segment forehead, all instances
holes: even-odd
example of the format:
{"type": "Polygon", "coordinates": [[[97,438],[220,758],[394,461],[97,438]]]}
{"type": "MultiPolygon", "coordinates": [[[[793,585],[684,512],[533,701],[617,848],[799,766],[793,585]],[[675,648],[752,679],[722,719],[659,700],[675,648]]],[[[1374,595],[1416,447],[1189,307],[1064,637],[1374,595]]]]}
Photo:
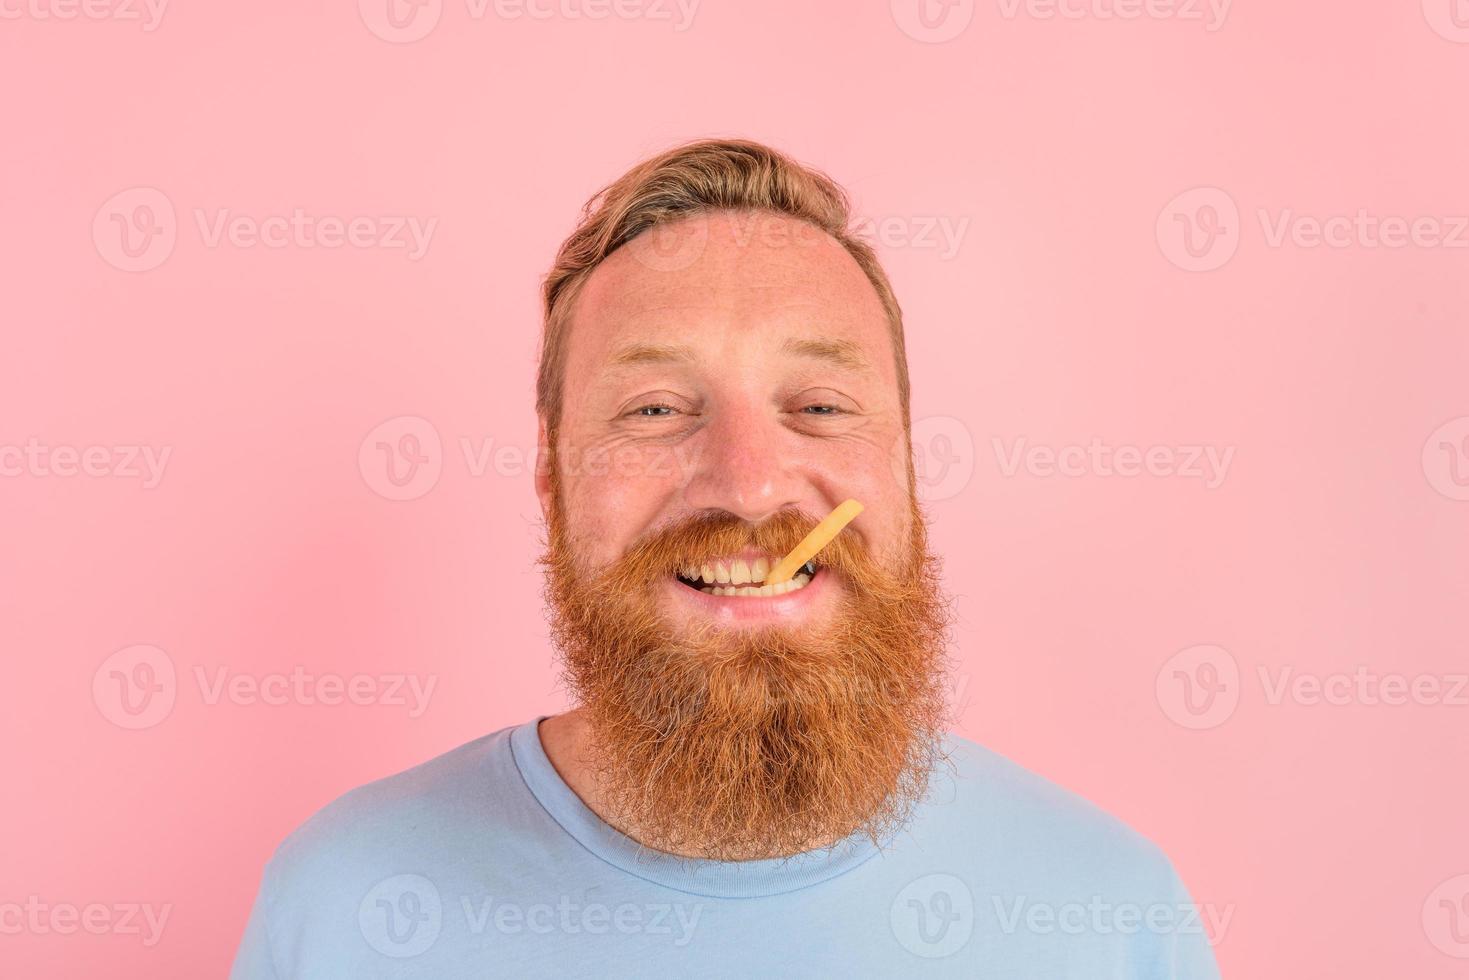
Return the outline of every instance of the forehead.
{"type": "Polygon", "coordinates": [[[589,275],[578,298],[571,322],[566,365],[567,379],[586,378],[631,344],[680,344],[714,358],[790,350],[792,341],[806,340],[840,342],[860,349],[879,378],[896,381],[888,322],[877,292],[853,257],[834,238],[804,222],[776,214],[719,212],[692,217],[647,231],[615,252],[589,275]]]}

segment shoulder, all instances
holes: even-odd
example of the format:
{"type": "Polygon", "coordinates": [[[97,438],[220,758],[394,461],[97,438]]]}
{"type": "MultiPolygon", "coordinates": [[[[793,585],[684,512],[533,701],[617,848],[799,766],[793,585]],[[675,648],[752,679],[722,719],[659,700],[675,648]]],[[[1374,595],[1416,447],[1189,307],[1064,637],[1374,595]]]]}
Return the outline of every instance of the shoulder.
{"type": "Polygon", "coordinates": [[[338,887],[362,888],[396,867],[426,868],[439,864],[446,849],[469,834],[510,830],[528,819],[525,793],[514,792],[519,778],[509,747],[509,727],[473,740],[401,772],[352,788],[318,810],[286,836],[272,854],[265,873],[270,892],[276,899],[310,901],[313,892],[338,887]]]}
{"type": "Polygon", "coordinates": [[[1168,857],[1153,841],[1122,820],[1075,793],[1008,758],[967,738],[951,734],[944,741],[945,758],[934,777],[929,797],[940,823],[989,863],[1010,868],[1016,876],[1068,884],[1068,889],[1170,895],[1177,890],[1176,874],[1168,857]]]}
{"type": "Polygon", "coordinates": [[[944,888],[967,898],[988,936],[1028,962],[1058,963],[1058,975],[1088,975],[1098,962],[1125,964],[1128,976],[1215,979],[1219,976],[1208,937],[1210,907],[1194,903],[1166,853],[1142,833],[1096,805],[1019,764],[968,739],[950,735],[944,742],[947,759],[936,774],[914,847],[930,874],[947,871],[944,888]]]}
{"type": "Polygon", "coordinates": [[[312,963],[336,975],[363,975],[373,970],[374,956],[399,949],[402,942],[383,932],[386,926],[372,914],[386,903],[438,903],[438,885],[465,891],[458,876],[479,870],[465,842],[490,842],[493,846],[477,860],[491,863],[499,853],[493,849],[515,846],[535,820],[509,747],[509,727],[471,741],[409,769],[349,790],[318,810],[286,836],[268,860],[231,976],[242,978],[292,976],[313,971],[312,963]]]}

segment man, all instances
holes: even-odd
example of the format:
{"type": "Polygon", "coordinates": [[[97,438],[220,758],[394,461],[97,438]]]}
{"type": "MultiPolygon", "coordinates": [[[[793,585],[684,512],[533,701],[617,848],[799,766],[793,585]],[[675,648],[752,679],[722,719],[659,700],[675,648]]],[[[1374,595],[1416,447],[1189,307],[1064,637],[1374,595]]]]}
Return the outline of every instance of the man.
{"type": "Polygon", "coordinates": [[[871,249],[849,233],[847,200],[830,180],[755,142],[703,140],[647,160],[595,197],[545,282],[545,331],[538,387],[541,462],[536,485],[549,531],[544,563],[553,634],[577,710],[500,730],[408,771],[349,792],[294,831],[271,859],[234,968],[234,977],[851,976],[1217,977],[1198,914],[1165,855],[1127,827],[1016,765],[944,730],[946,608],[916,497],[910,445],[908,381],[900,309],[871,249]],[[850,497],[866,509],[787,584],[765,583],[768,572],[825,514],[850,497]]]}

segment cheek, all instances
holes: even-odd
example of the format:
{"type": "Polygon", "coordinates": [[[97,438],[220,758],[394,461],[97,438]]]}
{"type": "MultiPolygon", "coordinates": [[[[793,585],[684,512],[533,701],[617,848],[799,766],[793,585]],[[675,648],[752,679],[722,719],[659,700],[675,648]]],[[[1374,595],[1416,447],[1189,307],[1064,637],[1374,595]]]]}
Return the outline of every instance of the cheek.
{"type": "Polygon", "coordinates": [[[864,504],[864,511],[860,518],[869,518],[869,523],[863,530],[874,559],[886,565],[894,565],[907,556],[910,538],[911,511],[906,489],[900,490],[893,481],[877,473],[868,489],[851,494],[864,504]]]}
{"type": "Polygon", "coordinates": [[[568,526],[584,559],[599,567],[617,559],[657,521],[658,516],[687,480],[688,463],[676,448],[623,446],[615,448],[599,448],[563,454],[562,488],[568,511],[568,526]]]}
{"type": "Polygon", "coordinates": [[[910,538],[911,506],[908,478],[907,440],[900,435],[895,438],[889,437],[835,446],[819,460],[812,460],[812,476],[827,498],[838,501],[853,497],[864,505],[864,511],[857,521],[867,545],[879,561],[893,561],[906,556],[910,538]]]}

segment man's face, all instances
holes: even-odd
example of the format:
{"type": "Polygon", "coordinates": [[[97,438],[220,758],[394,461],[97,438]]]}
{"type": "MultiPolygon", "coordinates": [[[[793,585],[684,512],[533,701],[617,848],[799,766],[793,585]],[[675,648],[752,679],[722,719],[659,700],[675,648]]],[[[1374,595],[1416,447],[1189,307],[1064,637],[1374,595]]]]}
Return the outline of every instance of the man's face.
{"type": "Polygon", "coordinates": [[[941,724],[944,605],[913,497],[893,352],[881,303],[863,273],[841,246],[812,227],[777,216],[717,215],[689,219],[641,236],[614,253],[589,277],[575,309],[564,380],[564,412],[552,464],[537,477],[550,532],[545,558],[552,629],[573,694],[588,716],[593,760],[607,800],[627,831],[665,850],[735,859],[796,852],[864,828],[873,836],[898,821],[925,785],[934,738],[941,724]],[[754,587],[820,518],[849,497],[866,510],[779,593],[754,587]]]}
{"type": "MultiPolygon", "coordinates": [[[[757,524],[788,508],[820,519],[847,497],[861,501],[867,510],[842,534],[859,536],[876,562],[893,562],[906,555],[910,529],[907,447],[888,323],[877,294],[856,262],[835,240],[806,223],[778,215],[715,213],[656,228],[614,253],[591,274],[576,305],[565,367],[563,413],[557,448],[560,502],[571,544],[586,570],[605,567],[652,530],[718,511],[757,524]]],[[[777,623],[797,628],[830,618],[842,586],[838,575],[822,572],[807,587],[765,600],[705,594],[669,575],[661,585],[657,602],[671,625],[691,627],[711,619],[734,627],[777,623]]],[[[737,555],[754,574],[757,559],[779,560],[746,547],[737,555]]],[[[734,579],[744,575],[728,560],[734,579]]],[[[716,560],[709,571],[723,578],[716,560]]]]}

